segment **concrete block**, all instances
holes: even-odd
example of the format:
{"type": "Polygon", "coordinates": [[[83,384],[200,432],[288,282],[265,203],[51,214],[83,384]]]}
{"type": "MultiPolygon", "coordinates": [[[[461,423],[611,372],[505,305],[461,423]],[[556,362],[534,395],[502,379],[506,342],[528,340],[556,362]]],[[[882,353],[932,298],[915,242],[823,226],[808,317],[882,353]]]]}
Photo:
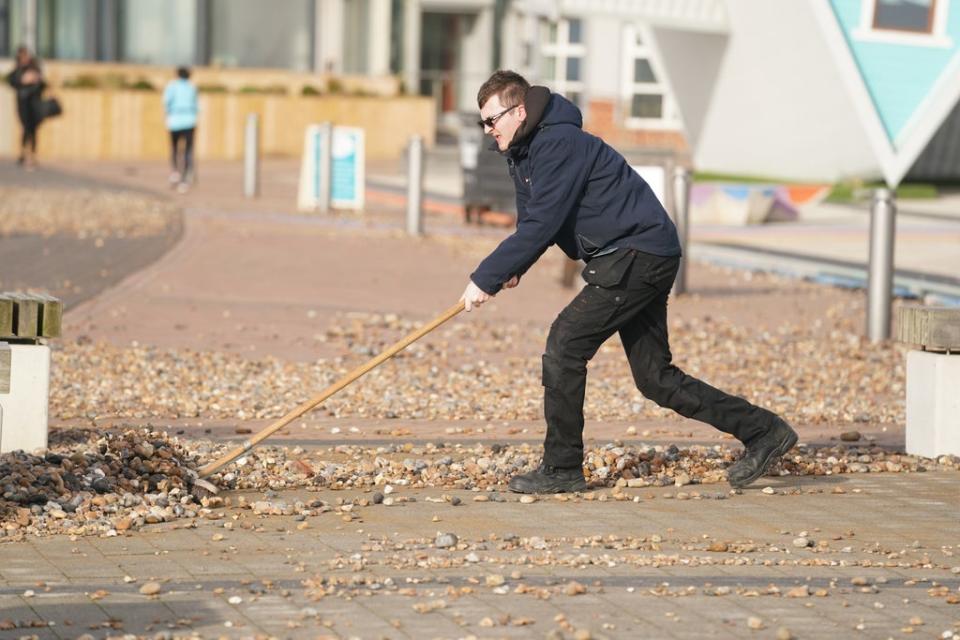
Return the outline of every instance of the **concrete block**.
{"type": "Polygon", "coordinates": [[[907,354],[906,395],[906,449],[908,453],[931,457],[951,454],[960,456],[960,356],[910,350],[907,354]]]}
{"type": "Polygon", "coordinates": [[[27,451],[48,447],[48,404],[50,357],[49,347],[43,345],[21,344],[10,344],[10,375],[9,392],[0,394],[0,453],[21,449],[27,451]]]}

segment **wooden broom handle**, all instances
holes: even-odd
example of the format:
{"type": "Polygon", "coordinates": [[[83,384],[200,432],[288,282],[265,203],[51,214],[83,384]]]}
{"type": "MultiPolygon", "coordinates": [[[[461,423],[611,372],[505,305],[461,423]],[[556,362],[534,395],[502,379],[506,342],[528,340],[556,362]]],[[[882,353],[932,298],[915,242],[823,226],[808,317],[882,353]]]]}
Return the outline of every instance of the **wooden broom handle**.
{"type": "Polygon", "coordinates": [[[200,478],[208,477],[229,464],[285,426],[311,410],[347,386],[452,318],[465,309],[464,301],[460,301],[437,317],[392,345],[371,360],[351,371],[339,380],[303,403],[263,429],[240,445],[216,460],[200,468],[198,472],[200,478]]]}

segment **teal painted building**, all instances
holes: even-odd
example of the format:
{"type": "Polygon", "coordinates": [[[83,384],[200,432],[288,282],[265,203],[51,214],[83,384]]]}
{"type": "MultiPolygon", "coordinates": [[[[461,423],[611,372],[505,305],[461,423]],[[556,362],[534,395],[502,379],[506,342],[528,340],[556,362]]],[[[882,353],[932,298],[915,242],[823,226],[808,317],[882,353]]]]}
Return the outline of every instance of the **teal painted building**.
{"type": "Polygon", "coordinates": [[[960,111],[957,107],[960,96],[960,0],[829,0],[829,12],[825,11],[823,21],[827,39],[841,64],[844,79],[862,117],[888,183],[895,184],[908,176],[919,179],[960,179],[960,111]]]}
{"type": "Polygon", "coordinates": [[[960,81],[956,76],[946,77],[951,62],[960,50],[960,2],[945,0],[904,0],[898,1],[830,0],[831,7],[889,140],[897,147],[901,135],[909,135],[911,118],[920,114],[922,103],[931,99],[941,83],[960,81]]]}

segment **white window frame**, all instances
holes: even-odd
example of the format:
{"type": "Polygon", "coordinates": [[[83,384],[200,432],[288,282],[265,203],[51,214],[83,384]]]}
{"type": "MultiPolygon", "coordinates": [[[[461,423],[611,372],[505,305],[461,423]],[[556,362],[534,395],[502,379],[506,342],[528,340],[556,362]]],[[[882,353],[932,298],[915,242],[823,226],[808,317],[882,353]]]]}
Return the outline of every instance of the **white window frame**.
{"type": "Polygon", "coordinates": [[[624,106],[624,125],[630,129],[671,130],[682,130],[683,126],[676,103],[665,80],[665,74],[657,51],[651,46],[652,34],[644,25],[636,24],[624,24],[622,48],[623,55],[622,90],[622,98],[624,106]],[[633,117],[632,112],[633,95],[640,94],[658,94],[662,96],[662,116],[658,118],[649,118],[633,117]],[[639,58],[647,59],[658,82],[644,83],[635,82],[635,61],[639,58]],[[636,42],[638,33],[641,39],[640,43],[636,42]]]}
{"type": "Polygon", "coordinates": [[[934,4],[934,13],[931,31],[927,33],[904,30],[875,28],[874,24],[876,7],[878,0],[861,0],[861,17],[859,26],[853,32],[853,36],[857,41],[930,47],[949,48],[953,47],[953,40],[947,34],[946,30],[948,10],[950,4],[949,0],[932,0],[934,4]]]}
{"type": "Polygon", "coordinates": [[[583,78],[586,71],[586,22],[581,16],[566,16],[555,21],[544,18],[540,26],[552,24],[557,25],[557,35],[556,42],[552,43],[541,39],[540,54],[540,73],[542,77],[543,60],[548,57],[553,57],[555,61],[554,78],[543,77],[542,79],[550,84],[553,91],[566,96],[571,93],[575,92],[580,94],[581,103],[578,105],[581,109],[585,108],[586,94],[583,78]],[[580,81],[571,81],[566,79],[567,62],[568,58],[580,58],[580,81]],[[579,20],[581,24],[581,43],[571,43],[569,39],[569,28],[570,20],[579,20]]]}

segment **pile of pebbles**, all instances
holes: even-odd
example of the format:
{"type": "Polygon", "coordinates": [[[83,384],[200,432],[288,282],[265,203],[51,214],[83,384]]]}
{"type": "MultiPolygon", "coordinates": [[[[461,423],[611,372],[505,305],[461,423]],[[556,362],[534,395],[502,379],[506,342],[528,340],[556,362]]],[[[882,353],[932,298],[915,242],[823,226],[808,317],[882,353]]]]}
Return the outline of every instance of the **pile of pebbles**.
{"type": "MultiPolygon", "coordinates": [[[[183,441],[152,429],[102,433],[79,430],[54,430],[50,449],[42,454],[11,453],[0,456],[0,536],[65,534],[112,536],[147,525],[184,519],[224,517],[218,508],[231,505],[252,509],[255,515],[287,515],[302,518],[334,509],[321,500],[287,503],[276,492],[287,489],[362,491],[363,496],[337,501],[360,507],[400,505],[415,498],[403,496],[402,488],[478,491],[477,501],[520,500],[516,496],[500,494],[511,476],[533,469],[540,462],[540,447],[529,444],[398,443],[387,446],[343,445],[307,451],[299,447],[266,446],[253,450],[210,479],[222,490],[256,491],[266,499],[232,501],[230,497],[206,495],[193,487],[193,472],[201,463],[223,454],[230,445],[203,440],[183,441]]],[[[690,485],[717,485],[712,497],[728,497],[724,471],[740,450],[723,445],[693,446],[627,444],[616,442],[588,449],[583,470],[594,490],[613,488],[614,499],[630,499],[625,489],[648,487],[682,487],[676,498],[701,497],[690,485]]],[[[889,452],[878,447],[837,445],[823,448],[797,447],[783,460],[774,474],[819,475],[854,473],[899,473],[960,470],[960,458],[952,456],[929,459],[889,452]]],[[[448,497],[445,501],[461,503],[460,497],[448,497]]]]}
{"type": "Polygon", "coordinates": [[[34,189],[4,186],[0,188],[0,236],[18,234],[35,234],[47,237],[62,234],[80,238],[131,237],[146,237],[161,234],[179,219],[179,208],[158,198],[130,192],[99,189],[34,189]]]}
{"type": "Polygon", "coordinates": [[[50,449],[43,453],[28,453],[17,451],[0,456],[0,535],[63,533],[79,535],[110,535],[146,524],[196,516],[201,505],[190,492],[193,486],[191,473],[197,462],[177,440],[159,432],[148,430],[133,430],[102,434],[87,429],[53,430],[50,449]]]}
{"type": "MultiPolygon", "coordinates": [[[[495,444],[445,444],[441,442],[422,445],[402,443],[376,447],[348,444],[307,452],[300,448],[267,447],[255,450],[237,461],[237,465],[214,477],[220,487],[241,490],[252,490],[318,487],[337,490],[354,489],[376,489],[383,486],[491,491],[502,490],[512,476],[535,469],[541,458],[541,447],[527,443],[495,444]]],[[[630,444],[616,442],[589,448],[585,455],[584,472],[588,483],[595,488],[624,487],[663,487],[725,483],[725,468],[739,457],[741,448],[735,445],[691,446],[630,444]]],[[[933,459],[893,452],[874,446],[850,446],[839,444],[831,447],[797,447],[771,472],[775,475],[820,476],[853,473],[901,473],[960,470],[960,456],[943,456],[933,459]]]]}

